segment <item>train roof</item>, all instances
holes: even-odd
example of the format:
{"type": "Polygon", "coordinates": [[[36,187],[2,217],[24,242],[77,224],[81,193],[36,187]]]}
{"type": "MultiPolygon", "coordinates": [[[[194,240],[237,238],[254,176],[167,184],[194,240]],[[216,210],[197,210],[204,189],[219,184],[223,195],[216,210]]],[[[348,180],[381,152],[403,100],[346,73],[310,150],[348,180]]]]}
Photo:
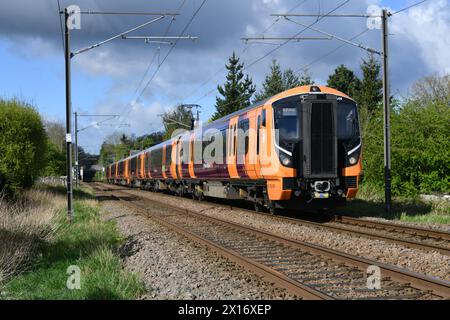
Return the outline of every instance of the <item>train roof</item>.
{"type": "MultiPolygon", "coordinates": [[[[314,85],[306,85],[293,88],[282,92],[266,99],[259,101],[255,102],[249,106],[245,108],[236,111],[232,113],[221,118],[211,122],[204,125],[203,128],[213,127],[221,122],[225,122],[236,116],[249,111],[257,107],[262,106],[266,104],[271,104],[276,101],[289,97],[297,95],[306,94],[331,94],[347,98],[353,101],[355,101],[344,93],[335,89],[330,87],[313,84],[314,85]],[[319,88],[320,91],[313,91],[312,87],[319,88]]],[[[168,139],[156,145],[150,147],[138,153],[117,161],[119,162],[134,158],[140,155],[161,147],[165,145],[170,143],[173,139],[168,139]]],[[[196,129],[185,132],[187,134],[192,133],[196,129]]],[[[184,136],[181,134],[176,137],[184,136]]]]}

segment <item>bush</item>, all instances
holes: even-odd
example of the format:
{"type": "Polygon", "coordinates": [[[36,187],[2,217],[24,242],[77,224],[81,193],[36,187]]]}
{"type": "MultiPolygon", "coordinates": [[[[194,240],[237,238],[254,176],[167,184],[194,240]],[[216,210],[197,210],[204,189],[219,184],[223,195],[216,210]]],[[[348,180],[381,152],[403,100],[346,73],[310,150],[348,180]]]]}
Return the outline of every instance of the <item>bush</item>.
{"type": "Polygon", "coordinates": [[[41,175],[46,177],[55,176],[53,177],[61,176],[65,176],[66,174],[65,169],[66,171],[66,155],[64,151],[59,150],[57,146],[52,142],[48,138],[47,143],[47,148],[45,158],[45,163],[46,165],[41,175]]]}
{"type": "Polygon", "coordinates": [[[428,192],[450,192],[450,109],[448,105],[438,101],[433,101],[423,104],[417,101],[408,101],[402,108],[399,113],[393,116],[393,134],[392,138],[393,150],[393,167],[395,164],[396,178],[393,182],[394,187],[402,193],[428,192]]]}
{"type": "MultiPolygon", "coordinates": [[[[420,102],[417,100],[408,100],[399,107],[393,107],[391,114],[392,191],[394,195],[414,196],[420,193],[441,192],[446,193],[450,192],[450,130],[450,107],[443,101],[420,102]]],[[[362,132],[367,132],[364,138],[363,163],[366,183],[377,189],[382,189],[384,185],[384,161],[383,138],[383,113],[379,110],[370,117],[370,121],[366,121],[362,132]]]]}
{"type": "Polygon", "coordinates": [[[4,189],[9,193],[13,193],[22,189],[30,187],[42,171],[45,164],[45,155],[47,143],[47,138],[43,124],[39,114],[33,107],[27,104],[14,99],[12,100],[0,100],[0,188],[4,189]]]}

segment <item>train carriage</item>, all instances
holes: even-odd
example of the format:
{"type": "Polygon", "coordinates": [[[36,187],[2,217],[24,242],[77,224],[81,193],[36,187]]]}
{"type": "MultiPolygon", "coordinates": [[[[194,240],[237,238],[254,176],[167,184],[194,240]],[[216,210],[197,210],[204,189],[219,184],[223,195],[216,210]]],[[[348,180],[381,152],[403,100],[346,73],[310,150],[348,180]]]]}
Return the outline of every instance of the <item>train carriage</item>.
{"type": "Polygon", "coordinates": [[[137,154],[114,163],[111,168],[116,168],[114,178],[107,181],[154,190],[169,190],[180,195],[189,194],[194,198],[201,199],[206,196],[230,199],[243,199],[253,202],[257,211],[265,207],[273,213],[279,208],[302,209],[316,209],[327,208],[343,204],[347,198],[355,198],[361,173],[361,141],[356,103],[348,96],[332,88],[314,85],[296,87],[191,131],[187,131],[137,154]]]}

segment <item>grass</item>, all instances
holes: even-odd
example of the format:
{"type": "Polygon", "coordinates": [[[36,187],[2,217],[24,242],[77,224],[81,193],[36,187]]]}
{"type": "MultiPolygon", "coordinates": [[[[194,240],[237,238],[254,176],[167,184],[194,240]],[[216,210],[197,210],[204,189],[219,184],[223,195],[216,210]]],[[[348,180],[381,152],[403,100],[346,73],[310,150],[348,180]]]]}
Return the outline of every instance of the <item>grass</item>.
{"type": "Polygon", "coordinates": [[[34,256],[37,254],[40,244],[47,241],[51,241],[58,228],[57,213],[64,206],[64,198],[55,195],[50,192],[43,190],[29,190],[11,200],[0,196],[0,285],[6,281],[11,277],[23,271],[32,261],[34,256]]]}
{"type": "Polygon", "coordinates": [[[392,220],[396,220],[420,223],[450,224],[450,202],[446,200],[434,201],[426,201],[419,198],[395,197],[392,201],[392,212],[390,216],[385,212],[384,197],[384,193],[369,186],[363,185],[355,199],[348,201],[347,206],[343,208],[335,210],[335,213],[339,213],[358,217],[379,217],[392,220]]]}
{"type": "MultiPolygon", "coordinates": [[[[78,190],[78,195],[74,205],[75,214],[72,224],[66,223],[65,210],[59,210],[57,217],[59,226],[52,240],[42,242],[39,246],[39,253],[29,270],[13,278],[5,285],[3,297],[7,299],[134,299],[144,292],[144,286],[137,276],[123,270],[117,251],[121,241],[115,222],[102,220],[99,213],[100,208],[97,202],[91,199],[89,190],[78,190]],[[81,272],[80,277],[82,287],[78,290],[69,290],[66,285],[69,275],[67,271],[69,266],[78,266],[81,272]]],[[[57,194],[62,190],[52,186],[51,191],[57,194]]]]}

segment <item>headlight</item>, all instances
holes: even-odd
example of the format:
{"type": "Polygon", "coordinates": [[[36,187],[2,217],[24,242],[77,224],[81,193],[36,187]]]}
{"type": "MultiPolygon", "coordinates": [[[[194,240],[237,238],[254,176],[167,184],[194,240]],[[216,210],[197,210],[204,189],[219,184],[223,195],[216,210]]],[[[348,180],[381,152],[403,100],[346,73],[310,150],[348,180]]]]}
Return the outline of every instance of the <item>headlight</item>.
{"type": "Polygon", "coordinates": [[[286,166],[290,166],[292,163],[292,161],[290,157],[280,152],[280,159],[283,165],[286,166]]]}
{"type": "Polygon", "coordinates": [[[356,164],[357,160],[356,157],[353,156],[349,158],[349,163],[352,165],[356,164]]]}

